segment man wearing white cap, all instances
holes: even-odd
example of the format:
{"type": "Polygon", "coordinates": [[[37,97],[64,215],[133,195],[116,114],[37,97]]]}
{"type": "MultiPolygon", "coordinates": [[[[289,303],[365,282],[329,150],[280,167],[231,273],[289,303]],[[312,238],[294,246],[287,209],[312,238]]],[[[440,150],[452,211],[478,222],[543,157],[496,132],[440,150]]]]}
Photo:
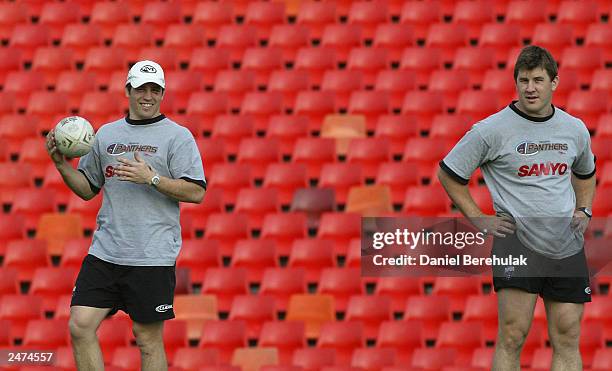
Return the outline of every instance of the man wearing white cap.
{"type": "Polygon", "coordinates": [[[201,203],[206,187],[202,161],[193,136],[189,131],[159,112],[165,89],[164,71],[158,63],[144,60],[136,63],[129,71],[126,82],[126,96],[129,100],[128,116],[102,126],[98,131],[92,151],[80,159],[77,169],[72,168],[56,148],[53,130],[48,134],[47,149],[63,179],[75,194],[86,200],[92,199],[102,189],[104,194],[103,202],[97,218],[97,226],[89,252],[85,258],[73,291],[69,324],[76,365],[79,370],[99,370],[104,368],[103,358],[95,332],[102,320],[120,309],[128,313],[133,322],[133,331],[141,352],[142,370],[166,370],[167,366],[162,334],[164,320],[174,318],[173,303],[175,280],[175,262],[182,242],[179,215],[179,202],[201,203]]]}

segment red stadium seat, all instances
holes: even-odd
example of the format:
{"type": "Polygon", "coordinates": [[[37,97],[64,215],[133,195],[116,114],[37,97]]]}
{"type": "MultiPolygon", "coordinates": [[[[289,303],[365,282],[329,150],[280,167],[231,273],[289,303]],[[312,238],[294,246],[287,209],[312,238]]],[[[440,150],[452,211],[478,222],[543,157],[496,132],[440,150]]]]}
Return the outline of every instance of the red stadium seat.
{"type": "Polygon", "coordinates": [[[187,239],[183,241],[180,253],[177,259],[177,266],[189,269],[191,281],[197,284],[201,284],[204,280],[206,272],[209,268],[221,267],[221,260],[219,242],[213,239],[195,240],[197,239],[187,239]]]}
{"type": "Polygon", "coordinates": [[[575,38],[573,29],[570,25],[564,24],[541,23],[536,26],[532,36],[532,43],[547,49],[553,56],[557,56],[562,55],[562,50],[573,44],[574,36],[575,38]]]}
{"type": "Polygon", "coordinates": [[[22,60],[31,61],[37,48],[42,47],[49,46],[50,42],[49,28],[47,26],[39,24],[31,24],[25,23],[16,25],[11,35],[9,43],[9,47],[16,50],[19,50],[22,60]]]}
{"type": "Polygon", "coordinates": [[[401,10],[400,23],[412,26],[414,34],[417,39],[425,39],[430,25],[442,21],[442,10],[439,2],[424,3],[416,2],[405,2],[401,10]]]}
{"type": "Polygon", "coordinates": [[[65,267],[80,268],[83,260],[88,253],[91,243],[91,238],[87,237],[78,238],[67,241],[62,254],[61,259],[60,266],[65,267]]]}
{"type": "Polygon", "coordinates": [[[4,256],[3,266],[9,268],[15,269],[18,273],[17,278],[20,281],[24,281],[31,282],[37,269],[50,266],[50,259],[47,253],[47,243],[43,240],[20,239],[8,242],[4,256]]]}
{"type": "Polygon", "coordinates": [[[476,295],[481,294],[480,280],[475,277],[436,277],[432,294],[434,295],[447,296],[450,300],[450,309],[454,312],[462,312],[465,306],[465,303],[469,295],[476,295]]]}
{"type": "Polygon", "coordinates": [[[124,2],[96,2],[92,9],[90,22],[95,25],[99,26],[101,34],[104,39],[110,39],[114,36],[115,28],[120,24],[130,22],[131,17],[128,4],[124,2]]]}
{"type": "Polygon", "coordinates": [[[48,253],[52,256],[57,255],[61,256],[64,247],[67,240],[83,237],[83,232],[81,216],[77,214],[67,213],[45,213],[40,216],[36,230],[36,237],[48,241],[48,253]]]}
{"type": "Polygon", "coordinates": [[[176,52],[180,63],[185,63],[189,61],[193,49],[200,47],[204,47],[206,42],[204,29],[201,25],[195,24],[172,24],[167,27],[164,39],[164,48],[168,48],[176,52]]]}
{"type": "Polygon", "coordinates": [[[266,133],[266,137],[276,139],[279,144],[280,151],[283,156],[288,156],[292,154],[296,143],[300,138],[308,136],[308,130],[309,122],[308,118],[304,116],[286,115],[275,115],[270,117],[266,133]]]}
{"type": "Polygon", "coordinates": [[[604,332],[604,326],[592,323],[588,326],[586,326],[581,330],[580,337],[580,351],[583,359],[583,363],[585,367],[591,367],[596,353],[598,349],[604,347],[605,342],[603,334],[604,332]]]}
{"type": "Polygon", "coordinates": [[[490,91],[464,91],[459,97],[457,109],[457,113],[469,116],[470,117],[475,120],[481,120],[497,112],[500,108],[500,104],[497,95],[490,91]]]}
{"type": "Polygon", "coordinates": [[[437,338],[439,328],[442,323],[451,319],[450,300],[444,296],[410,296],[405,305],[404,320],[418,320],[422,326],[422,333],[423,339],[428,340],[437,338]]]}
{"type": "Polygon", "coordinates": [[[321,328],[321,332],[317,343],[317,347],[322,348],[334,348],[336,351],[335,361],[337,365],[342,365],[346,366],[350,364],[352,352],[356,348],[360,348],[364,346],[363,327],[362,323],[354,321],[345,321],[339,322],[331,321],[323,324],[321,328]]]}
{"type": "Polygon", "coordinates": [[[206,366],[215,365],[219,364],[219,352],[215,349],[204,349],[188,347],[184,347],[177,349],[174,355],[174,359],[173,366],[178,367],[184,370],[192,370],[201,369],[206,366]]]}
{"type": "Polygon", "coordinates": [[[597,4],[592,1],[577,2],[569,1],[561,1],[557,14],[557,22],[561,24],[566,24],[571,26],[576,37],[580,38],[584,38],[587,32],[587,29],[590,24],[599,22],[597,4]]]}
{"type": "Polygon", "coordinates": [[[352,48],[356,48],[360,46],[362,37],[361,34],[361,26],[350,24],[328,24],[323,31],[323,36],[321,39],[321,43],[324,47],[335,50],[336,57],[338,61],[345,62],[348,60],[349,53],[352,48]]]}
{"type": "Polygon", "coordinates": [[[355,91],[351,93],[349,103],[348,110],[349,114],[362,115],[366,118],[366,128],[370,131],[374,130],[379,117],[391,113],[391,108],[389,96],[385,92],[375,91],[355,91]]]}
{"type": "Polygon", "coordinates": [[[240,111],[242,115],[249,115],[253,117],[255,121],[255,130],[266,131],[268,119],[271,115],[283,113],[283,99],[282,94],[275,92],[252,92],[246,94],[241,104],[240,111]]]}
{"type": "Polygon", "coordinates": [[[246,323],[246,332],[247,338],[259,338],[262,326],[264,322],[275,320],[276,315],[275,311],[274,298],[272,297],[261,295],[238,295],[234,297],[230,310],[229,320],[234,321],[242,321],[246,323]]]}
{"type": "Polygon", "coordinates": [[[466,71],[469,75],[470,85],[475,86],[482,86],[484,75],[488,69],[495,68],[496,64],[494,50],[487,48],[483,48],[465,47],[463,48],[458,48],[454,57],[453,69],[460,71],[466,71]]]}
{"type": "Polygon", "coordinates": [[[460,1],[455,4],[453,15],[453,22],[467,27],[467,33],[469,38],[476,39],[480,34],[483,24],[495,21],[494,9],[492,3],[485,1],[460,1]]]}
{"type": "Polygon", "coordinates": [[[206,47],[204,48],[198,48],[193,50],[189,62],[189,69],[192,71],[196,71],[202,73],[204,84],[211,87],[214,83],[217,75],[219,71],[229,69],[231,66],[230,55],[227,50],[220,50],[206,47]]]}
{"type": "Polygon", "coordinates": [[[179,110],[186,110],[190,95],[194,92],[203,90],[204,85],[201,73],[193,71],[184,71],[169,71],[166,74],[166,90],[165,95],[166,97],[171,96],[174,103],[175,108],[179,110]]]}
{"type": "MultiPolygon", "coordinates": [[[[19,240],[26,237],[25,220],[23,216],[14,214],[0,214],[0,255],[4,256],[6,252],[6,248],[9,243],[13,240],[19,240]]],[[[0,170],[3,168],[0,166],[0,170]]]]}
{"type": "Polygon", "coordinates": [[[589,47],[599,47],[603,54],[604,60],[608,62],[612,61],[612,31],[608,25],[601,23],[593,23],[588,27],[586,36],[585,41],[585,45],[589,47]]]}
{"type": "Polygon", "coordinates": [[[245,18],[245,24],[255,27],[258,38],[266,40],[269,38],[270,32],[274,25],[285,23],[285,4],[281,2],[249,2],[246,11],[245,18]]]}
{"type": "Polygon", "coordinates": [[[57,48],[47,47],[38,47],[34,53],[32,63],[32,70],[42,73],[44,77],[42,81],[46,86],[55,86],[59,76],[62,72],[73,69],[75,60],[73,51],[67,48],[61,47],[57,48]]]}
{"type": "MultiPolygon", "coordinates": [[[[213,187],[208,189],[205,196],[205,202],[198,204],[186,203],[180,204],[182,215],[186,218],[191,219],[191,226],[196,233],[198,233],[205,229],[208,217],[210,214],[224,211],[224,198],[223,196],[224,192],[222,188],[213,187]]],[[[208,161],[204,160],[208,163],[208,161]]]]}
{"type": "MultiPolygon", "coordinates": [[[[590,89],[593,91],[597,91],[608,96],[609,98],[612,97],[612,72],[607,69],[596,69],[593,74],[590,83],[590,89]]],[[[602,117],[606,117],[608,115],[602,115],[599,119],[600,123],[602,121],[602,117]]],[[[600,124],[598,124],[597,129],[599,130],[601,129],[600,124]]]]}
{"type": "Polygon", "coordinates": [[[351,239],[360,237],[361,221],[361,217],[359,214],[351,213],[339,213],[331,212],[329,213],[323,213],[320,220],[319,228],[317,232],[317,237],[323,239],[329,239],[334,241],[334,254],[346,255],[349,243],[351,239]]]}
{"type": "Polygon", "coordinates": [[[26,108],[30,94],[35,91],[46,89],[45,78],[45,74],[35,71],[14,71],[7,74],[3,87],[3,91],[11,93],[15,99],[14,104],[17,109],[22,110],[26,108]]]}
{"type": "Polygon", "coordinates": [[[278,190],[278,197],[281,204],[284,205],[288,204],[292,201],[294,190],[307,186],[307,169],[305,165],[300,163],[272,163],[267,167],[264,179],[263,186],[267,188],[272,188],[278,190]]]}
{"type": "Polygon", "coordinates": [[[422,325],[417,321],[383,321],[380,325],[376,342],[376,348],[393,348],[397,350],[396,359],[396,364],[406,364],[410,362],[414,350],[424,346],[424,342],[422,336],[422,325]]]}
{"type": "Polygon", "coordinates": [[[577,72],[579,84],[586,85],[591,82],[594,71],[600,68],[603,68],[604,63],[603,60],[603,56],[600,48],[594,47],[569,47],[564,49],[561,59],[561,64],[563,67],[564,71],[573,70],[577,72]]]}
{"type": "Polygon", "coordinates": [[[252,117],[243,115],[239,116],[233,115],[220,115],[215,118],[212,138],[223,140],[225,151],[230,154],[237,154],[240,143],[244,138],[252,137],[255,133],[254,120],[252,117]]]}
{"type": "Polygon", "coordinates": [[[264,215],[268,213],[280,211],[280,204],[278,200],[278,194],[276,190],[271,188],[244,188],[239,191],[236,201],[235,211],[247,215],[249,218],[249,228],[260,230],[264,215]]]}
{"type": "Polygon", "coordinates": [[[15,27],[19,24],[27,23],[28,19],[28,11],[27,7],[24,3],[9,2],[0,4],[0,38],[7,39],[11,36],[13,31],[15,27]]]}
{"type": "Polygon", "coordinates": [[[388,186],[391,192],[391,201],[395,204],[400,204],[404,201],[406,188],[412,186],[416,186],[420,183],[418,175],[415,171],[413,163],[405,162],[381,162],[377,170],[376,179],[376,184],[388,186]]]}
{"type": "Polygon", "coordinates": [[[65,25],[72,23],[80,22],[80,17],[81,17],[79,5],[76,3],[45,3],[42,8],[39,22],[43,25],[47,26],[49,30],[49,37],[54,40],[61,39],[65,25]]]}
{"type": "Polygon", "coordinates": [[[387,69],[389,63],[386,49],[382,48],[356,48],[351,48],[348,58],[347,69],[354,71],[361,71],[363,75],[363,83],[367,86],[372,86],[376,83],[377,74],[382,70],[387,69]]]}
{"type": "Polygon", "coordinates": [[[30,188],[21,188],[15,192],[15,198],[11,212],[18,215],[22,215],[25,219],[25,228],[28,230],[32,230],[36,229],[39,219],[43,213],[52,212],[56,209],[53,190],[30,188]]]}
{"type": "Polygon", "coordinates": [[[306,214],[307,218],[307,224],[308,228],[318,228],[320,215],[324,212],[327,212],[335,210],[335,190],[332,188],[300,188],[294,192],[290,208],[291,211],[302,212],[306,214]]]}
{"type": "Polygon", "coordinates": [[[522,45],[521,38],[521,28],[516,24],[485,23],[481,28],[479,38],[479,46],[483,48],[490,48],[494,50],[495,60],[496,63],[502,63],[506,61],[508,50],[514,47],[519,47],[522,45]]]}
{"type": "Polygon", "coordinates": [[[71,268],[61,267],[44,267],[36,269],[34,274],[30,291],[31,294],[37,295],[43,297],[43,311],[53,311],[56,307],[58,298],[62,295],[69,294],[72,292],[77,275],[77,270],[71,268]]]}
{"type": "Polygon", "coordinates": [[[297,321],[268,321],[263,324],[259,338],[258,346],[267,347],[274,347],[278,349],[279,355],[279,365],[291,365],[291,361],[295,350],[304,347],[306,344],[304,323],[297,321]]]}
{"type": "Polygon", "coordinates": [[[412,361],[412,369],[445,369],[442,367],[453,365],[457,356],[456,350],[448,348],[419,348],[414,350],[412,361]]]}
{"type": "MultiPolygon", "coordinates": [[[[4,83],[7,74],[13,71],[18,71],[21,67],[21,54],[18,50],[7,48],[3,48],[5,49],[0,49],[0,83],[4,83]]],[[[0,23],[0,31],[2,27],[0,23]]]]}
{"type": "Polygon", "coordinates": [[[319,39],[322,37],[325,26],[336,22],[336,2],[307,1],[302,1],[300,5],[297,16],[297,23],[308,27],[312,38],[319,39]]]}
{"type": "Polygon", "coordinates": [[[294,294],[302,294],[306,292],[306,282],[304,269],[298,268],[267,268],[264,272],[259,293],[263,295],[273,296],[275,299],[276,307],[278,311],[286,311],[290,296],[294,294]]]}
{"type": "MultiPolygon", "coordinates": [[[[92,73],[80,71],[63,71],[58,75],[55,90],[66,95],[68,98],[68,108],[71,110],[77,110],[83,96],[83,91],[94,91],[96,88],[96,76],[92,73]]],[[[126,80],[125,79],[122,73],[122,80],[126,80]]],[[[122,86],[123,84],[125,81],[122,81],[122,86]]]]}
{"type": "Polygon", "coordinates": [[[75,24],[69,24],[65,26],[61,40],[61,46],[73,51],[73,58],[77,61],[84,61],[87,51],[91,47],[96,47],[101,46],[103,40],[98,26],[94,24],[81,24],[77,23],[75,24]]]}
{"type": "Polygon", "coordinates": [[[230,55],[230,59],[234,62],[238,62],[242,60],[244,52],[247,48],[257,46],[258,35],[257,34],[257,30],[254,26],[248,25],[235,25],[230,24],[220,27],[216,43],[216,49],[223,49],[228,51],[230,55]]]}
{"type": "Polygon", "coordinates": [[[360,90],[366,86],[363,83],[363,75],[361,71],[347,70],[326,70],[321,83],[321,91],[326,92],[330,92],[334,94],[337,107],[346,109],[349,104],[349,99],[352,92],[356,90],[360,90]]]}
{"type": "Polygon", "coordinates": [[[455,54],[455,50],[469,45],[468,29],[465,25],[457,24],[435,23],[430,26],[426,38],[426,46],[429,48],[436,48],[440,50],[442,59],[445,63],[451,63],[455,54]]]}
{"type": "Polygon", "coordinates": [[[44,175],[45,175],[47,166],[51,165],[52,162],[45,148],[45,141],[41,138],[29,138],[24,141],[20,150],[19,161],[20,164],[28,164],[31,170],[31,173],[35,180],[39,179],[43,179],[44,175]]]}
{"type": "Polygon", "coordinates": [[[430,128],[432,119],[436,115],[444,112],[444,98],[442,93],[429,91],[410,91],[405,95],[402,107],[402,114],[413,116],[417,119],[418,127],[422,130],[427,130],[430,128]]]}
{"type": "Polygon", "coordinates": [[[486,347],[482,347],[474,350],[472,360],[471,366],[480,368],[487,369],[491,367],[495,350],[494,348],[486,347]]]}
{"type": "Polygon", "coordinates": [[[302,367],[304,371],[312,371],[319,370],[323,367],[335,365],[336,359],[336,350],[332,348],[303,348],[301,349],[295,349],[293,356],[293,364],[302,367]]]}
{"type": "Polygon", "coordinates": [[[370,2],[358,2],[356,3],[352,2],[349,10],[348,19],[349,24],[359,25],[363,31],[363,37],[367,39],[371,39],[374,37],[376,28],[380,23],[386,23],[389,19],[389,11],[386,2],[378,1],[374,1],[370,2]]]}
{"type": "Polygon", "coordinates": [[[373,43],[374,47],[381,49],[383,48],[387,50],[388,58],[390,61],[399,62],[401,59],[403,49],[414,45],[414,40],[413,29],[410,25],[404,24],[382,23],[377,26],[374,36],[374,39],[373,43]]]}
{"type": "Polygon", "coordinates": [[[272,71],[283,67],[283,58],[281,49],[269,47],[267,48],[248,48],[244,51],[244,55],[242,59],[241,68],[242,70],[254,72],[255,82],[258,86],[264,86],[268,83],[269,77],[272,71]]]}
{"type": "Polygon", "coordinates": [[[350,296],[363,294],[363,289],[360,274],[361,270],[358,268],[323,268],[321,274],[317,288],[317,292],[320,294],[329,294],[334,296],[336,309],[338,311],[346,311],[350,296]]]}
{"type": "Polygon", "coordinates": [[[608,110],[608,102],[607,97],[595,91],[581,91],[575,90],[569,95],[567,110],[570,114],[574,115],[581,119],[590,130],[595,130],[600,115],[605,114],[608,110]]]}
{"type": "Polygon", "coordinates": [[[440,93],[443,95],[444,106],[445,110],[456,109],[459,95],[464,91],[469,89],[470,85],[470,74],[464,70],[437,70],[432,73],[428,86],[429,91],[440,93]]]}
{"type": "MultiPolygon", "coordinates": [[[[18,274],[17,270],[9,267],[4,266],[4,267],[0,269],[0,295],[4,296],[7,295],[17,295],[20,290],[18,278],[18,274]]],[[[4,338],[0,334],[0,339],[4,338]]],[[[3,342],[0,340],[0,345],[3,342]]],[[[8,330],[6,334],[8,336],[8,330]]]]}
{"type": "Polygon", "coordinates": [[[132,336],[130,323],[128,320],[121,318],[110,318],[101,322],[101,323],[97,331],[99,342],[105,362],[111,362],[116,349],[122,347],[130,346],[130,339],[132,336]]]}
{"type": "Polygon", "coordinates": [[[448,138],[454,141],[458,141],[473,125],[472,119],[470,117],[463,115],[436,115],[433,120],[430,135],[433,138],[448,138]]]}
{"type": "Polygon", "coordinates": [[[384,367],[394,365],[396,361],[397,353],[396,349],[388,348],[358,348],[353,351],[351,362],[351,367],[368,371],[375,371],[380,370],[384,367]]]}
{"type": "Polygon", "coordinates": [[[234,243],[240,239],[249,237],[248,230],[248,219],[246,215],[240,214],[230,214],[216,213],[209,216],[205,230],[205,237],[211,239],[217,239],[220,243],[220,254],[223,256],[229,256],[233,250],[234,243]]]}
{"type": "Polygon", "coordinates": [[[21,164],[6,162],[0,164],[0,170],[5,176],[0,181],[0,202],[3,204],[12,204],[15,200],[15,193],[20,189],[29,187],[33,185],[33,177],[31,165],[27,164],[21,164]]]}
{"type": "Polygon", "coordinates": [[[319,176],[325,163],[335,162],[336,157],[335,140],[330,138],[299,138],[295,145],[292,157],[292,161],[298,164],[306,165],[307,171],[308,178],[319,178],[319,176]]]}
{"type": "Polygon", "coordinates": [[[455,143],[446,138],[410,138],[406,143],[405,149],[403,155],[403,161],[412,162],[416,162],[419,176],[425,175],[429,178],[433,177],[431,180],[435,183],[437,178],[433,176],[432,170],[433,171],[437,172],[438,162],[443,159],[455,143]]]}
{"type": "Polygon", "coordinates": [[[238,240],[235,245],[232,257],[231,266],[246,269],[247,273],[247,281],[257,283],[261,282],[265,269],[277,266],[276,246],[274,241],[265,239],[246,239],[242,240],[238,240]]]}
{"type": "Polygon", "coordinates": [[[418,127],[415,119],[409,116],[387,115],[382,115],[378,117],[374,136],[380,138],[385,138],[389,143],[389,148],[392,155],[401,155],[404,149],[406,141],[409,137],[417,136],[419,133],[418,127]]]}
{"type": "Polygon", "coordinates": [[[592,370],[601,371],[609,369],[612,367],[612,350],[608,348],[601,348],[596,351],[593,362],[592,366],[592,370]]]}
{"type": "Polygon", "coordinates": [[[391,160],[389,149],[389,142],[384,138],[354,138],[349,144],[347,156],[348,163],[355,163],[360,165],[362,169],[362,174],[367,178],[375,178],[379,164],[391,160]]]}
{"type": "Polygon", "coordinates": [[[153,37],[157,40],[163,40],[167,29],[170,24],[180,23],[182,16],[180,6],[176,3],[159,2],[157,3],[147,4],[143,11],[141,21],[143,24],[151,26],[153,30],[153,37]]]}
{"type": "Polygon", "coordinates": [[[6,320],[10,321],[9,337],[12,344],[15,339],[23,339],[25,334],[26,328],[28,321],[38,319],[42,319],[44,314],[42,307],[42,298],[34,295],[3,295],[0,299],[0,320],[6,320]]]}
{"type": "Polygon", "coordinates": [[[297,52],[300,48],[309,46],[310,35],[311,31],[307,26],[291,24],[286,25],[284,24],[279,24],[272,27],[268,43],[270,47],[273,47],[282,50],[283,60],[285,62],[294,62],[297,52]]]}
{"type": "Polygon", "coordinates": [[[279,162],[281,158],[280,150],[278,142],[273,138],[245,138],[241,140],[238,151],[237,162],[240,163],[249,164],[251,168],[251,175],[257,179],[261,179],[264,177],[266,169],[269,164],[279,162]]]}
{"type": "Polygon", "coordinates": [[[98,86],[109,85],[111,73],[117,70],[121,70],[124,71],[126,67],[126,57],[125,52],[121,49],[113,47],[111,48],[99,47],[101,48],[90,48],[87,54],[84,65],[84,70],[86,71],[95,73],[96,77],[96,83],[98,86]]]}
{"type": "Polygon", "coordinates": [[[391,109],[397,110],[401,109],[405,93],[416,88],[416,75],[409,71],[389,70],[382,70],[377,74],[374,90],[377,92],[383,92],[387,93],[391,109]]]}
{"type": "MultiPolygon", "coordinates": [[[[176,53],[172,50],[166,48],[150,47],[141,49],[138,55],[137,60],[152,60],[158,63],[163,66],[164,70],[168,72],[178,68],[179,61],[176,53]]],[[[168,98],[167,96],[164,102],[167,103],[168,98]]]]}
{"type": "MultiPolygon", "coordinates": [[[[492,91],[498,96],[500,104],[508,104],[513,100],[517,100],[516,89],[516,84],[513,80],[513,76],[512,71],[506,70],[490,69],[485,72],[483,80],[482,89],[484,91],[492,91]]],[[[555,94],[555,104],[557,100],[557,96],[555,94]]]]}
{"type": "Polygon", "coordinates": [[[363,332],[366,339],[376,339],[381,323],[392,319],[391,300],[389,297],[381,296],[372,296],[359,295],[355,296],[350,296],[346,311],[346,321],[358,321],[363,323],[363,332]]]}
{"type": "Polygon", "coordinates": [[[318,91],[302,91],[297,94],[294,111],[296,114],[309,117],[312,131],[316,131],[320,130],[324,117],[329,114],[333,114],[336,110],[336,106],[334,94],[330,92],[318,91]]]}
{"type": "Polygon", "coordinates": [[[290,251],[292,241],[297,238],[303,238],[307,236],[306,223],[306,216],[301,213],[272,213],[266,215],[264,219],[261,234],[261,238],[268,238],[276,241],[278,254],[288,256],[290,251]]]}
{"type": "Polygon", "coordinates": [[[174,303],[174,308],[177,319],[185,320],[187,323],[187,336],[190,340],[197,340],[201,335],[203,325],[206,321],[218,319],[217,297],[214,295],[179,295],[181,294],[175,296],[174,303]]]}
{"type": "Polygon", "coordinates": [[[333,252],[333,241],[322,239],[312,239],[300,239],[293,241],[291,251],[289,258],[288,266],[294,268],[300,268],[304,270],[305,276],[305,280],[310,283],[315,283],[319,281],[321,271],[326,268],[330,268],[335,266],[335,258],[333,252]]]}
{"type": "Polygon", "coordinates": [[[349,189],[353,186],[364,184],[364,177],[361,163],[327,163],[322,166],[318,186],[321,187],[329,187],[335,189],[336,202],[342,204],[346,203],[349,189]]]}
{"type": "Polygon", "coordinates": [[[56,348],[60,346],[67,346],[69,337],[68,320],[66,319],[35,319],[29,321],[27,325],[23,342],[24,346],[44,348],[56,348]]]}
{"type": "Polygon", "coordinates": [[[193,24],[204,26],[205,34],[209,39],[216,39],[220,28],[224,25],[232,23],[234,18],[233,4],[230,2],[198,2],[194,12],[193,19],[193,24]]]}
{"type": "Polygon", "coordinates": [[[277,70],[271,72],[267,86],[268,91],[282,93],[283,97],[283,105],[285,109],[292,109],[295,105],[295,100],[298,92],[304,90],[308,90],[311,84],[310,83],[309,74],[303,71],[287,70],[277,70]]]}
{"type": "Polygon", "coordinates": [[[297,320],[305,322],[306,338],[315,338],[319,337],[322,324],[335,320],[334,297],[330,295],[312,294],[295,294],[290,297],[286,316],[286,320],[297,320]]]}
{"type": "Polygon", "coordinates": [[[141,369],[141,355],[140,351],[137,347],[129,346],[124,347],[117,347],[113,355],[110,365],[116,367],[120,370],[124,370],[135,371],[141,369]]]}
{"type": "MultiPolygon", "coordinates": [[[[235,296],[247,294],[247,283],[246,270],[242,268],[212,268],[212,267],[207,270],[203,284],[202,293],[216,295],[217,297],[219,311],[227,312],[231,309],[231,304],[235,296]]],[[[205,330],[202,334],[206,334],[205,330]]]]}
{"type": "Polygon", "coordinates": [[[572,70],[567,71],[560,67],[558,75],[563,79],[563,83],[557,85],[554,95],[554,105],[560,107],[566,111],[568,106],[569,97],[573,91],[580,89],[577,72],[572,70]]]}
{"type": "Polygon", "coordinates": [[[436,343],[437,348],[455,349],[456,353],[455,364],[468,367],[471,362],[473,350],[484,345],[482,334],[482,325],[478,323],[443,322],[440,327],[436,343]]]}
{"type": "Polygon", "coordinates": [[[295,70],[308,72],[312,84],[318,86],[321,84],[324,73],[327,70],[331,70],[336,68],[336,62],[338,58],[335,49],[331,48],[323,47],[316,48],[312,47],[307,47],[303,48],[300,48],[297,53],[294,66],[295,70]]]}
{"type": "Polygon", "coordinates": [[[115,120],[122,115],[123,111],[114,93],[102,92],[95,92],[88,92],[84,94],[79,109],[79,114],[88,119],[95,129],[99,129],[104,124],[115,120]]]}
{"type": "Polygon", "coordinates": [[[228,114],[230,106],[229,98],[226,93],[212,92],[195,92],[190,95],[186,112],[197,117],[201,120],[201,125],[203,132],[212,131],[216,116],[221,115],[228,114]]]}
{"type": "Polygon", "coordinates": [[[531,38],[533,35],[534,30],[537,24],[547,22],[546,7],[546,2],[529,2],[529,3],[519,0],[512,0],[508,5],[505,15],[505,19],[508,24],[519,26],[520,34],[522,39],[531,38]]]}
{"type": "Polygon", "coordinates": [[[219,353],[219,359],[221,364],[227,364],[231,359],[234,349],[246,346],[247,344],[246,325],[243,321],[207,321],[204,325],[199,345],[200,348],[216,348],[219,353]]]}

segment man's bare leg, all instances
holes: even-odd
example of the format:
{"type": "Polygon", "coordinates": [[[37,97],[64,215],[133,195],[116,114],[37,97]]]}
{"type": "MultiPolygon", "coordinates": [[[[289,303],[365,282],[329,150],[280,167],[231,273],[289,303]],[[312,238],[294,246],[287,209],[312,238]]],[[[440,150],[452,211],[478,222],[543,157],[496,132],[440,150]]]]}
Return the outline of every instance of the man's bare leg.
{"type": "Polygon", "coordinates": [[[553,351],[553,355],[551,371],[575,371],[582,370],[582,361],[579,349],[580,329],[580,325],[584,308],[584,304],[558,302],[548,299],[544,300],[547,317],[549,335],[553,351]]]}
{"type": "Polygon", "coordinates": [[[100,324],[111,310],[110,308],[98,308],[82,306],[72,306],[70,314],[69,327],[71,336],[73,353],[76,365],[78,370],[100,370],[104,369],[104,363],[101,350],[97,339],[96,332],[100,324]]]}
{"type": "Polygon", "coordinates": [[[163,321],[145,324],[134,322],[133,325],[133,332],[141,353],[142,371],[162,371],[167,370],[168,365],[163,340],[163,321]]]}
{"type": "Polygon", "coordinates": [[[498,301],[498,331],[492,369],[494,371],[520,371],[520,354],[525,340],[528,334],[530,328],[537,299],[537,294],[532,294],[519,289],[509,288],[504,288],[497,291],[498,301]]]}

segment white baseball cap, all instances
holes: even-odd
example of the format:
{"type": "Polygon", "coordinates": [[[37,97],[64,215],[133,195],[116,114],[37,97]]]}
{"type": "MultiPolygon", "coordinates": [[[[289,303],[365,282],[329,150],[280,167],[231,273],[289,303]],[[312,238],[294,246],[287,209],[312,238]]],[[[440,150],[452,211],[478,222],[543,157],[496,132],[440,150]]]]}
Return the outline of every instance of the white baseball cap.
{"type": "Polygon", "coordinates": [[[165,79],[163,69],[158,63],[148,60],[143,60],[134,64],[129,71],[127,76],[126,85],[130,84],[134,89],[146,83],[151,82],[156,84],[165,89],[165,79]]]}

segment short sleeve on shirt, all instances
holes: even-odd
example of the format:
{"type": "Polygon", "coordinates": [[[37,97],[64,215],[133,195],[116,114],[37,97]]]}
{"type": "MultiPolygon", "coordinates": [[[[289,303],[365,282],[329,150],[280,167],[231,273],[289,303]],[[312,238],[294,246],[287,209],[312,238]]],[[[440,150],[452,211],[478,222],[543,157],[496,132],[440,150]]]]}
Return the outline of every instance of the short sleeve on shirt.
{"type": "Polygon", "coordinates": [[[96,190],[98,191],[104,184],[105,180],[103,172],[101,166],[98,146],[96,141],[91,151],[87,154],[80,158],[77,169],[85,175],[91,186],[97,188],[92,190],[97,193],[96,190]]]}
{"type": "Polygon", "coordinates": [[[587,130],[585,129],[582,134],[583,134],[580,143],[583,143],[582,148],[577,148],[577,155],[572,166],[572,170],[575,176],[581,179],[587,179],[591,177],[595,174],[595,158],[593,153],[591,149],[591,140],[587,130]]]}
{"type": "Polygon", "coordinates": [[[440,163],[441,168],[459,182],[463,184],[467,184],[473,172],[480,166],[489,160],[491,149],[475,127],[472,127],[454,147],[440,163]]]}
{"type": "Polygon", "coordinates": [[[177,179],[181,178],[194,181],[206,188],[206,182],[203,167],[202,160],[195,141],[190,134],[189,137],[183,138],[177,145],[173,147],[169,157],[169,170],[172,178],[177,179]]]}

